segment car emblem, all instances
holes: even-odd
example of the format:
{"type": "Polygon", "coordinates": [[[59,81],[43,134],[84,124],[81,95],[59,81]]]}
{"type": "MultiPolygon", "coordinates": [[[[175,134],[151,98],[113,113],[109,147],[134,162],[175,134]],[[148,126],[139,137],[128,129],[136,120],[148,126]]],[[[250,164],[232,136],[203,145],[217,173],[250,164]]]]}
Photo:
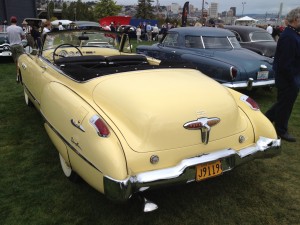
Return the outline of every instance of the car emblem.
{"type": "Polygon", "coordinates": [[[209,136],[210,132],[212,126],[214,126],[220,122],[220,119],[216,117],[209,118],[205,117],[201,117],[203,118],[198,118],[197,120],[191,121],[184,124],[183,127],[189,130],[201,130],[201,137],[202,143],[207,144],[209,140],[209,136]]]}

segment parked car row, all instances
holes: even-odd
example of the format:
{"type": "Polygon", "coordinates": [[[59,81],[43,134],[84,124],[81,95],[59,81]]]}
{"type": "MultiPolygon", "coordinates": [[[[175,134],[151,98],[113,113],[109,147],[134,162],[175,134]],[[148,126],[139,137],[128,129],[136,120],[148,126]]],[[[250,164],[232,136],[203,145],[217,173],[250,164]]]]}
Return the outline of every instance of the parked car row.
{"type": "MultiPolygon", "coordinates": [[[[270,157],[279,154],[281,143],[271,122],[262,114],[254,100],[246,95],[218,83],[201,72],[204,63],[211,66],[207,71],[211,78],[215,74],[218,81],[234,85],[234,81],[229,81],[227,77],[232,76],[242,84],[249,77],[254,78],[254,84],[266,82],[272,79],[271,59],[261,56],[255,58],[252,52],[241,49],[234,35],[228,31],[200,29],[201,33],[196,29],[187,28],[183,29],[172,29],[161,43],[147,49],[143,47],[139,48],[139,53],[146,53],[152,57],[124,52],[129,43],[127,34],[123,34],[118,49],[114,48],[110,32],[95,30],[66,30],[47,33],[42,51],[35,51],[21,55],[18,62],[21,83],[24,89],[25,103],[29,106],[34,105],[44,118],[44,126],[58,152],[58,156],[63,172],[69,179],[75,180],[78,175],[94,188],[111,199],[117,201],[125,201],[138,194],[168,185],[175,185],[201,181],[221,175],[232,170],[239,165],[253,159],[270,157]],[[191,65],[180,65],[177,61],[182,59],[193,62],[198,56],[205,63],[197,62],[197,66],[191,65]],[[151,57],[163,58],[162,61],[151,57]],[[245,60],[249,65],[243,65],[245,60]],[[228,52],[235,52],[231,56],[228,52]],[[244,73],[246,69],[250,75],[244,73]]],[[[151,211],[157,208],[156,204],[144,198],[144,211],[151,211]]]]}

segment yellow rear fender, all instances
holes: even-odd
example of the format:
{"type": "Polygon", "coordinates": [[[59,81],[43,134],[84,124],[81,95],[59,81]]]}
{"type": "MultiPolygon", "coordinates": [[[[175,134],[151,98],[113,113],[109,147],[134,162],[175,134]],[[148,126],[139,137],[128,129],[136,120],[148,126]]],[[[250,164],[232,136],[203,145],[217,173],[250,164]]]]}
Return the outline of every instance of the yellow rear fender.
{"type": "Polygon", "coordinates": [[[262,136],[270,138],[277,139],[277,135],[273,125],[268,119],[260,110],[258,104],[252,99],[248,96],[231,89],[227,88],[235,99],[238,105],[241,110],[243,110],[249,119],[252,125],[254,131],[255,137],[255,141],[257,141],[258,140],[260,136],[262,136]]]}
{"type": "Polygon", "coordinates": [[[127,175],[127,165],[123,149],[118,139],[112,129],[106,121],[108,119],[100,116],[98,112],[72,90],[61,84],[56,82],[48,83],[42,93],[41,102],[41,112],[49,126],[56,135],[50,135],[50,137],[54,142],[59,143],[55,145],[60,153],[65,156],[65,145],[67,145],[70,152],[68,152],[71,166],[73,170],[82,176],[89,176],[88,174],[81,170],[87,166],[103,174],[116,179],[124,179],[127,175]],[[109,131],[109,135],[105,137],[100,136],[94,126],[90,119],[96,115],[101,118],[109,131]],[[61,144],[56,138],[60,138],[65,144],[61,144]],[[76,160],[76,163],[72,164],[72,160],[76,160]]]}

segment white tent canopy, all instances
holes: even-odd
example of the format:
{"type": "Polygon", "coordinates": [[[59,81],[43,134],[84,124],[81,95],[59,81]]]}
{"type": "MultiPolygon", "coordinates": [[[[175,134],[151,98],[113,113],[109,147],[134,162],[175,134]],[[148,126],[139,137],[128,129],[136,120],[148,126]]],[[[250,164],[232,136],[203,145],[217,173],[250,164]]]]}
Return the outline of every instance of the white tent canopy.
{"type": "Polygon", "coordinates": [[[248,16],[245,16],[241,18],[235,20],[235,25],[246,25],[246,26],[255,24],[258,20],[255,19],[248,16]]]}

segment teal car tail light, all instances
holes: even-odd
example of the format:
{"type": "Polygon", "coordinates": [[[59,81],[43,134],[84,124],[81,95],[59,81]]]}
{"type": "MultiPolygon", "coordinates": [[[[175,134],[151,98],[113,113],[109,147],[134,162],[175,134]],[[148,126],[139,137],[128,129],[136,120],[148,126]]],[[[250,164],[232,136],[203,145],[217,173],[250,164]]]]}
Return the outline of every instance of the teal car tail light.
{"type": "Polygon", "coordinates": [[[95,115],[90,119],[90,122],[96,130],[98,135],[101,137],[107,137],[109,134],[110,133],[108,128],[104,121],[99,117],[99,116],[95,115]]]}
{"type": "Polygon", "coordinates": [[[259,106],[253,99],[248,96],[244,95],[242,95],[240,99],[240,100],[244,102],[252,109],[256,111],[260,110],[259,106]]]}
{"type": "Polygon", "coordinates": [[[232,78],[232,80],[235,80],[236,77],[238,72],[236,68],[232,66],[230,68],[230,75],[232,78]]]}

